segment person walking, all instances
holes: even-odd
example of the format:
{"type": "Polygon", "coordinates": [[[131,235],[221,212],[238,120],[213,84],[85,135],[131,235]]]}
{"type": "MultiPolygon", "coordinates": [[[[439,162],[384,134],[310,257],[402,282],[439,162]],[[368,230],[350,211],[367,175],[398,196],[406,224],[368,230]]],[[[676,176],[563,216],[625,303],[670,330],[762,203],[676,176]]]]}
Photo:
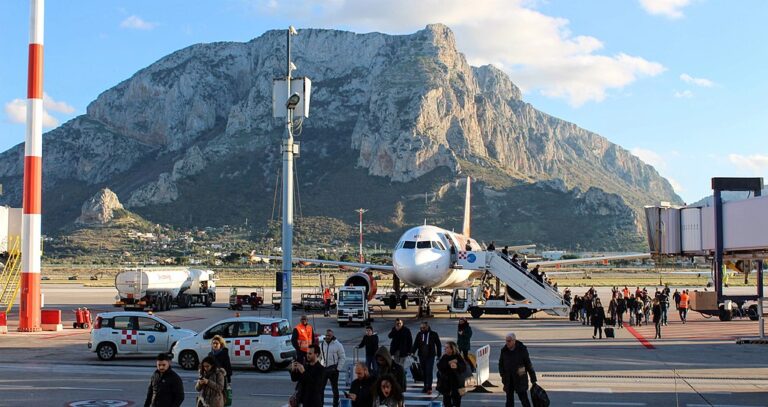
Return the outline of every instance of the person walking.
{"type": "Polygon", "coordinates": [[[634,295],[632,293],[627,301],[627,307],[629,315],[629,325],[631,326],[635,325],[635,320],[637,309],[637,302],[634,295]]]}
{"type": "Polygon", "coordinates": [[[607,325],[615,326],[617,322],[617,310],[618,302],[617,298],[618,294],[618,288],[613,293],[609,305],[608,309],[610,318],[607,325]]]}
{"type": "Polygon", "coordinates": [[[391,376],[381,376],[377,381],[375,385],[376,390],[374,400],[372,405],[378,407],[404,407],[404,399],[403,390],[391,376]]]}
{"type": "Polygon", "coordinates": [[[215,361],[216,366],[223,368],[226,373],[226,380],[227,384],[231,383],[232,369],[230,358],[225,340],[219,335],[215,335],[211,341],[211,350],[208,355],[212,357],[215,361]]]}
{"type": "Polygon", "coordinates": [[[515,333],[508,333],[505,339],[505,345],[501,350],[499,360],[499,374],[502,380],[504,390],[506,394],[506,407],[514,407],[514,396],[516,393],[523,407],[532,407],[527,394],[528,388],[528,379],[529,375],[532,384],[536,384],[537,381],[535,372],[533,368],[527,348],[522,342],[517,341],[515,333]]]}
{"type": "Polygon", "coordinates": [[[326,381],[324,367],[319,361],[320,349],[318,344],[312,344],[307,347],[304,363],[295,361],[291,364],[290,371],[290,376],[292,381],[297,383],[295,396],[297,405],[305,407],[322,407],[324,398],[324,389],[326,381]]]}
{"type": "Polygon", "coordinates": [[[444,353],[437,363],[437,367],[439,375],[437,386],[437,390],[443,395],[443,405],[446,407],[461,407],[461,396],[459,389],[465,387],[463,381],[463,374],[468,367],[464,359],[460,354],[457,344],[453,342],[447,342],[444,348],[444,353]]]}
{"type": "Polygon", "coordinates": [[[653,301],[652,312],[653,316],[653,320],[655,327],[655,339],[661,339],[662,312],[662,307],[659,298],[655,298],[653,301]]]}
{"type": "Polygon", "coordinates": [[[685,290],[680,294],[679,311],[680,318],[683,324],[686,324],[687,313],[689,305],[689,297],[688,290],[685,290]]]}
{"type": "Polygon", "coordinates": [[[164,352],[157,355],[156,360],[156,369],[152,376],[148,387],[144,405],[146,407],[180,407],[184,400],[184,393],[183,382],[176,372],[171,367],[171,361],[169,355],[164,352]]]}
{"type": "Polygon", "coordinates": [[[673,295],[673,299],[675,303],[675,309],[678,310],[679,310],[680,305],[681,295],[677,288],[675,291],[673,295]]]}
{"type": "Polygon", "coordinates": [[[627,310],[627,304],[625,299],[622,293],[619,293],[617,301],[617,306],[616,310],[617,314],[617,328],[623,328],[624,320],[624,314],[627,310]]]}
{"type": "Polygon", "coordinates": [[[360,344],[356,347],[359,349],[365,347],[365,364],[369,371],[375,371],[376,364],[375,361],[375,354],[378,349],[379,345],[379,340],[378,335],[374,333],[372,325],[365,328],[365,334],[362,338],[360,344]]]}
{"type": "Polygon", "coordinates": [[[458,348],[465,360],[467,360],[468,356],[471,346],[472,329],[466,318],[463,317],[459,319],[458,328],[457,344],[458,348]]]}
{"type": "Polygon", "coordinates": [[[331,303],[332,294],[331,293],[330,288],[326,287],[323,292],[324,310],[324,315],[325,317],[329,317],[330,313],[331,303]]]}
{"type": "Polygon", "coordinates": [[[389,352],[396,363],[405,368],[407,368],[406,363],[407,357],[411,352],[411,348],[413,341],[410,329],[404,325],[403,321],[399,318],[397,318],[393,327],[388,336],[391,339],[390,344],[389,352]]]}
{"type": "Polygon", "coordinates": [[[226,371],[222,368],[217,366],[215,359],[211,356],[206,356],[200,364],[199,373],[199,378],[196,383],[195,388],[198,393],[196,407],[223,407],[225,403],[226,399],[225,391],[226,387],[226,371]]]}
{"type": "Polygon", "coordinates": [[[339,393],[338,386],[339,372],[343,370],[346,360],[345,352],[343,346],[335,337],[332,329],[327,329],[324,339],[320,342],[320,346],[322,362],[325,368],[325,373],[326,381],[323,382],[326,387],[329,380],[331,383],[333,395],[333,407],[339,407],[339,393]]]}
{"type": "Polygon", "coordinates": [[[292,331],[291,342],[296,352],[296,359],[301,365],[305,361],[309,346],[314,343],[314,336],[313,327],[308,322],[308,317],[305,315],[301,315],[300,321],[292,331]]]}
{"type": "Polygon", "coordinates": [[[490,241],[492,242],[488,245],[486,250],[488,251],[495,252],[495,250],[496,250],[494,241],[490,241]]]}
{"type": "Polygon", "coordinates": [[[352,400],[352,407],[368,407],[372,406],[373,398],[371,391],[375,383],[375,378],[371,376],[369,371],[365,364],[361,362],[356,362],[354,369],[355,378],[352,382],[349,390],[346,394],[346,397],[352,400]]]}
{"type": "Polygon", "coordinates": [[[501,254],[502,252],[504,258],[507,259],[509,254],[508,246],[506,244],[501,251],[501,254]]]}
{"type": "Polygon", "coordinates": [[[392,377],[402,389],[406,389],[406,376],[404,367],[394,361],[386,347],[380,347],[376,353],[375,358],[377,364],[376,373],[377,377],[388,376],[392,377]]]}
{"type": "Polygon", "coordinates": [[[441,349],[442,348],[439,336],[436,332],[431,330],[429,325],[426,321],[422,321],[420,327],[420,331],[416,336],[411,353],[417,354],[422,368],[424,372],[424,385],[423,392],[430,395],[432,394],[432,389],[435,360],[440,357],[441,349]]]}
{"type": "Polygon", "coordinates": [[[593,335],[593,339],[595,339],[599,332],[599,339],[603,339],[603,332],[602,328],[604,323],[605,317],[605,311],[599,298],[595,299],[595,307],[594,307],[591,321],[594,328],[593,335]]]}
{"type": "Polygon", "coordinates": [[[669,288],[665,287],[661,292],[660,297],[659,296],[661,306],[662,316],[661,320],[662,324],[666,326],[668,323],[668,311],[670,304],[670,297],[669,288]]]}

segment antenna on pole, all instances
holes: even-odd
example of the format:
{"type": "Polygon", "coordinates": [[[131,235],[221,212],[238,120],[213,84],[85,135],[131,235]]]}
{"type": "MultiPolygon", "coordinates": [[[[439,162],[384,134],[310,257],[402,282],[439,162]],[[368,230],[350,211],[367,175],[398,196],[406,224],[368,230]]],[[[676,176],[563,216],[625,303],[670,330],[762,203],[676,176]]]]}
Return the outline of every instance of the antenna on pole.
{"type": "Polygon", "coordinates": [[[363,232],[362,228],[363,218],[363,214],[369,210],[367,209],[359,208],[354,211],[359,213],[359,260],[362,264],[364,262],[363,247],[363,232]]]}

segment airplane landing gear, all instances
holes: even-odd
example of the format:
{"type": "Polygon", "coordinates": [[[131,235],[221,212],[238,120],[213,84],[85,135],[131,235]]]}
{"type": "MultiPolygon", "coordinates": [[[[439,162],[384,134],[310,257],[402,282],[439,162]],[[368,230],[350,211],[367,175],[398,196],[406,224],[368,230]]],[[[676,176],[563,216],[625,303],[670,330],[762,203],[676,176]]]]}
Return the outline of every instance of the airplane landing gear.
{"type": "Polygon", "coordinates": [[[429,318],[435,316],[431,313],[430,304],[430,295],[431,289],[426,288],[422,288],[418,290],[419,297],[417,302],[419,307],[418,318],[429,318]]]}

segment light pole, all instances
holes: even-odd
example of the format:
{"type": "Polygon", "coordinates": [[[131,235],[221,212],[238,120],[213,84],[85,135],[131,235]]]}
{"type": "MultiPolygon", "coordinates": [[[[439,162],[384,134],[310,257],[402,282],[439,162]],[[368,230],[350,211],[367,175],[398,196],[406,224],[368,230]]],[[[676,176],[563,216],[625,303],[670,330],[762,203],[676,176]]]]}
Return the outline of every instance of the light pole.
{"type": "Polygon", "coordinates": [[[281,315],[292,327],[292,243],[293,221],[293,159],[294,151],[293,128],[293,116],[294,110],[298,103],[298,95],[291,95],[291,73],[293,66],[291,59],[291,36],[298,34],[295,28],[291,25],[287,31],[287,54],[286,77],[287,95],[290,96],[286,104],[286,131],[282,146],[283,156],[283,167],[282,216],[283,220],[282,224],[283,278],[283,290],[281,298],[281,315]]]}
{"type": "Polygon", "coordinates": [[[363,214],[369,210],[361,208],[354,211],[359,213],[359,260],[362,264],[364,262],[363,249],[362,247],[363,243],[363,235],[362,226],[363,218],[363,214]]]}

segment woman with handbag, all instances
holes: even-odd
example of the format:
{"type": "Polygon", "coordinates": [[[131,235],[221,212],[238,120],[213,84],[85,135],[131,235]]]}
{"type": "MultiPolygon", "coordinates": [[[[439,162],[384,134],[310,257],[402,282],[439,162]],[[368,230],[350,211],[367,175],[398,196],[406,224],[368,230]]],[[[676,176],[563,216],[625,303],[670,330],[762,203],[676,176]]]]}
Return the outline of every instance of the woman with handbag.
{"type": "Polygon", "coordinates": [[[465,375],[463,374],[467,371],[467,366],[455,342],[447,342],[444,347],[444,352],[437,365],[439,376],[437,389],[443,396],[443,402],[445,407],[460,407],[463,394],[465,375]]]}
{"type": "Polygon", "coordinates": [[[211,340],[211,350],[208,355],[209,356],[213,357],[218,367],[222,368],[226,373],[226,382],[224,391],[226,399],[225,402],[225,406],[231,406],[232,394],[231,386],[232,368],[230,358],[225,340],[220,335],[216,335],[211,340]]]}

